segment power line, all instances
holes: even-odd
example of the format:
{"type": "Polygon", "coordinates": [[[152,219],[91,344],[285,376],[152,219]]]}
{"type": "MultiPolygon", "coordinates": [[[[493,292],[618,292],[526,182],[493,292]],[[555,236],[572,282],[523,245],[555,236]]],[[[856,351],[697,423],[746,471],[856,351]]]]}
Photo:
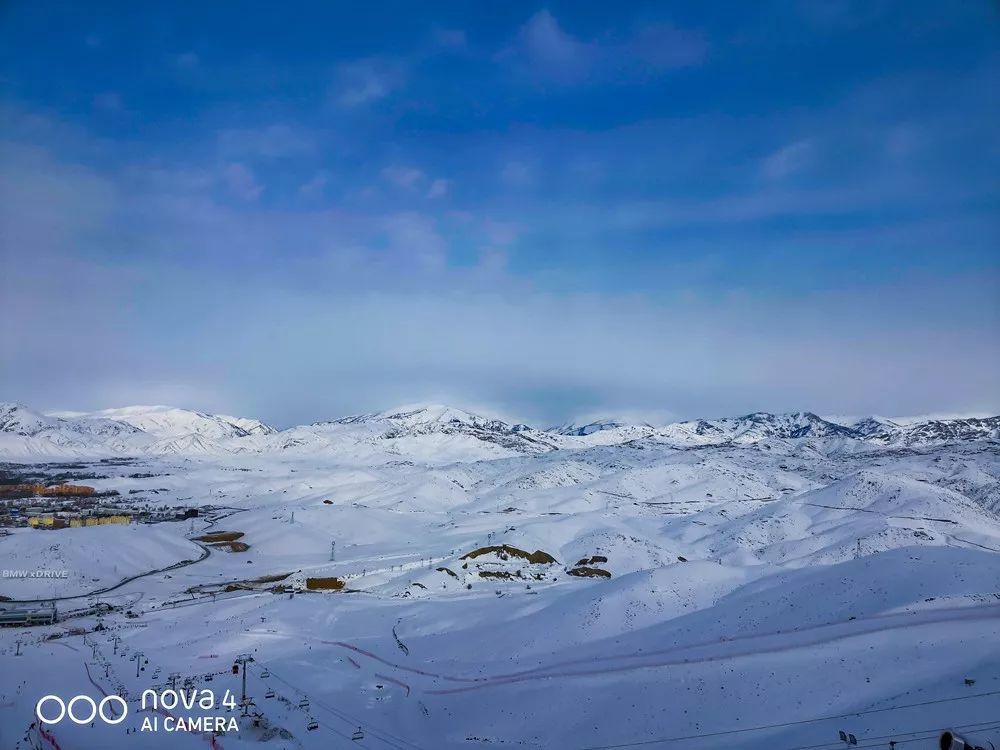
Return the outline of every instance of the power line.
{"type": "Polygon", "coordinates": [[[605,745],[589,746],[580,750],[615,750],[619,748],[631,748],[669,742],[674,742],[735,734],[807,724],[830,720],[918,707],[950,702],[1000,695],[1000,690],[981,693],[933,700],[914,703],[852,712],[836,715],[832,715],[800,720],[711,732],[684,736],[660,738],[605,745]]]}

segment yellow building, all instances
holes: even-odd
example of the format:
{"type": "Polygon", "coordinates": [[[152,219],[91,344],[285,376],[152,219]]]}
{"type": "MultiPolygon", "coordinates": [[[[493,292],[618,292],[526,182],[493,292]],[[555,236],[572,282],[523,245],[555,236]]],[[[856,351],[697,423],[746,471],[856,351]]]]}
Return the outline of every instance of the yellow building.
{"type": "Polygon", "coordinates": [[[35,528],[52,529],[71,527],[75,528],[115,524],[129,524],[132,519],[128,514],[115,514],[113,515],[62,517],[53,515],[32,516],[28,520],[29,525],[35,528]]]}
{"type": "Polygon", "coordinates": [[[29,525],[35,528],[58,528],[66,526],[65,520],[51,515],[43,515],[41,516],[33,516],[28,518],[29,525]],[[55,524],[58,520],[59,525],[55,524]]]}

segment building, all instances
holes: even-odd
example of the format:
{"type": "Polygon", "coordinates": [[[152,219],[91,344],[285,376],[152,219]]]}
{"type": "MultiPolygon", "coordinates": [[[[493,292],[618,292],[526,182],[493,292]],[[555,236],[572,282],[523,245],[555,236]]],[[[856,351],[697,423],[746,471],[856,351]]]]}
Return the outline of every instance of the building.
{"type": "Polygon", "coordinates": [[[11,627],[54,624],[57,620],[57,610],[54,602],[28,606],[12,606],[0,607],[0,626],[11,627]]]}
{"type": "Polygon", "coordinates": [[[75,528],[117,524],[129,524],[133,518],[129,514],[117,513],[119,514],[95,515],[68,515],[44,514],[29,517],[28,524],[34,528],[47,529],[75,528]]]}

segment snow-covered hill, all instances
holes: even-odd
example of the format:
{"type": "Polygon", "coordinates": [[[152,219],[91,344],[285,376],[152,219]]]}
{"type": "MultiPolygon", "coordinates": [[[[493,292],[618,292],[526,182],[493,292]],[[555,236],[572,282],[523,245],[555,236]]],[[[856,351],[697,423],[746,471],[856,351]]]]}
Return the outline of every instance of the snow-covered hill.
{"type": "Polygon", "coordinates": [[[109,453],[142,454],[153,441],[152,437],[134,426],[114,420],[103,418],[84,418],[47,416],[34,411],[23,405],[14,403],[0,403],[0,457],[103,455],[109,453]]]}
{"type": "Polygon", "coordinates": [[[353,456],[359,462],[400,459],[442,463],[539,454],[554,450],[580,450],[602,445],[662,444],[680,449],[719,445],[756,445],[767,451],[777,440],[805,444],[820,452],[922,447],[972,441],[1000,442],[1000,417],[898,422],[874,416],[841,424],[808,412],[777,414],[760,412],[738,417],[676,422],[662,427],[609,419],[542,430],[439,404],[415,405],[278,430],[256,419],[211,414],[166,406],[135,406],[91,412],[61,412],[44,415],[17,404],[4,404],[0,408],[0,456],[45,456],[177,454],[269,454],[353,456]]]}
{"type": "MultiPolygon", "coordinates": [[[[662,427],[618,422],[595,429],[540,430],[450,407],[419,405],[268,432],[247,430],[232,418],[157,410],[143,428],[104,416],[52,417],[11,405],[0,410],[0,457],[5,475],[80,479],[138,509],[200,506],[199,517],[179,522],[44,531],[21,528],[0,539],[0,555],[26,570],[65,569],[66,578],[0,580],[0,597],[74,596],[58,604],[63,622],[30,630],[0,629],[0,659],[14,688],[0,704],[0,747],[15,746],[29,730],[37,696],[162,689],[175,671],[199,688],[242,690],[231,669],[237,654],[252,653],[246,687],[267,733],[244,724],[217,740],[227,750],[266,746],[279,750],[323,750],[364,730],[356,746],[442,748],[494,747],[565,748],[634,745],[656,738],[701,736],[697,748],[832,747],[841,727],[857,735],[861,747],[887,746],[889,739],[932,750],[934,728],[993,719],[992,705],[968,697],[994,688],[1000,665],[1000,463],[994,419],[948,420],[824,419],[808,412],[682,422],[662,427]],[[24,447],[77,457],[71,464],[24,452],[24,447]],[[99,620],[86,610],[99,604],[117,607],[99,620]],[[220,544],[212,532],[239,539],[239,549],[220,544]],[[143,672],[130,659],[136,651],[151,662],[143,672]],[[310,590],[310,581],[333,584],[330,591],[310,590]]],[[[206,747],[204,735],[136,731],[147,713],[134,704],[122,726],[61,724],[52,731],[60,747],[119,747],[125,734],[148,750],[206,747]]]]}
{"type": "Polygon", "coordinates": [[[193,435],[198,435],[211,440],[245,437],[249,435],[267,435],[276,432],[274,428],[256,419],[232,417],[223,415],[213,415],[191,410],[159,405],[155,406],[134,406],[101,410],[96,412],[57,412],[50,416],[80,419],[113,420],[133,426],[159,439],[167,439],[193,435]]]}
{"type": "Polygon", "coordinates": [[[633,423],[626,419],[616,418],[604,418],[580,424],[571,422],[548,428],[549,432],[564,435],[580,437],[607,430],[614,430],[626,427],[646,428],[652,430],[652,425],[645,423],[633,423]]]}

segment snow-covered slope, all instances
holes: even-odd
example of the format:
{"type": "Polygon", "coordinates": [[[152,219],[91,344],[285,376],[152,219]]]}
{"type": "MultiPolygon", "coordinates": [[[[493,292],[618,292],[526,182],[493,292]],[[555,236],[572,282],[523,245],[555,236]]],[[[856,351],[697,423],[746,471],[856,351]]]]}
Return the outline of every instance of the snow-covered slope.
{"type": "Polygon", "coordinates": [[[272,434],[277,431],[259,420],[208,414],[191,410],[158,405],[154,406],[133,406],[109,409],[89,413],[73,412],[62,412],[51,415],[81,419],[113,420],[131,425],[159,439],[169,439],[192,435],[198,435],[211,440],[245,437],[252,434],[257,435],[272,434]]]}

